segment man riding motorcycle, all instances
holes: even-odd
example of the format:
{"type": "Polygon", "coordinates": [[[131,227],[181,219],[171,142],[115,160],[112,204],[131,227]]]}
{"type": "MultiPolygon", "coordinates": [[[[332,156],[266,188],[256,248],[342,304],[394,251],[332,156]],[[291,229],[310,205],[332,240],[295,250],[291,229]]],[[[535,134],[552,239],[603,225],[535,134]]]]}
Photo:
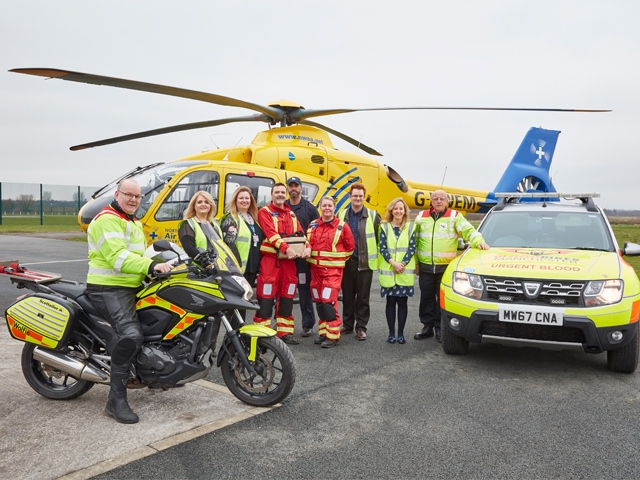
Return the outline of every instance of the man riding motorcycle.
{"type": "Polygon", "coordinates": [[[143,335],[136,313],[136,294],[146,276],[154,272],[167,273],[172,269],[171,263],[155,263],[152,259],[143,257],[146,247],[146,239],[141,225],[134,216],[141,199],[141,188],[134,179],[124,179],[119,184],[114,195],[114,201],[100,212],[92,221],[88,228],[89,258],[89,270],[87,278],[87,291],[88,297],[104,318],[110,322],[117,335],[109,346],[111,354],[110,391],[104,413],[112,416],[120,423],[136,423],[139,419],[129,406],[127,400],[127,387],[131,365],[143,342],[143,335]]]}

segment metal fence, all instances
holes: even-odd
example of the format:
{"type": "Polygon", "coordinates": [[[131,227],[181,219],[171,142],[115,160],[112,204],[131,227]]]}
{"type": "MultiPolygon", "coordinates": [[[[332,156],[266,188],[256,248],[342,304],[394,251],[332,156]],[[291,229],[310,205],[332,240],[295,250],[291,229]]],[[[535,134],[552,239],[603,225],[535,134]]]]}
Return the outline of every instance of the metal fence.
{"type": "Polygon", "coordinates": [[[0,182],[0,225],[12,218],[22,219],[26,218],[39,219],[40,226],[46,223],[48,219],[53,223],[55,217],[66,216],[77,216],[80,209],[87,202],[98,187],[94,187],[67,185],[54,185],[44,184],[0,182]]]}

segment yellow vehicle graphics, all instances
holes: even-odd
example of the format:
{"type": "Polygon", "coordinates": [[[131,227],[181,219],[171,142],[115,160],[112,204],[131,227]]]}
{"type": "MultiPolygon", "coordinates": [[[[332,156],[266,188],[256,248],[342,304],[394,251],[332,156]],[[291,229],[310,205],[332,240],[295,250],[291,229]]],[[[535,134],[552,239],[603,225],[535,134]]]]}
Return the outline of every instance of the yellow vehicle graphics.
{"type": "Polygon", "coordinates": [[[136,305],[136,309],[140,310],[151,307],[158,307],[175,313],[180,316],[180,320],[176,325],[164,338],[165,341],[173,338],[191,326],[196,321],[204,317],[204,314],[199,314],[189,313],[177,306],[165,300],[154,294],[152,294],[140,299],[139,299],[136,305]]]}
{"type": "Polygon", "coordinates": [[[70,311],[57,303],[53,301],[35,296],[29,296],[17,302],[6,310],[6,319],[10,333],[15,339],[54,349],[64,337],[71,318],[70,311]]]}
{"type": "MultiPolygon", "coordinates": [[[[621,279],[623,291],[619,301],[604,305],[571,304],[563,305],[560,294],[557,305],[551,304],[545,307],[545,313],[556,312],[565,316],[587,317],[594,322],[596,327],[606,327],[637,322],[640,316],[640,286],[636,274],[626,262],[622,261],[617,253],[599,251],[523,248],[492,248],[488,250],[469,249],[449,266],[443,277],[441,286],[440,305],[442,309],[469,318],[476,310],[496,312],[505,305],[498,300],[492,301],[482,300],[468,297],[455,292],[452,285],[452,278],[455,272],[461,272],[482,276],[486,284],[486,277],[505,279],[505,297],[509,296],[509,282],[513,282],[513,292],[519,282],[539,279],[556,291],[562,293],[564,289],[574,296],[582,295],[583,290],[589,281],[601,281],[621,279]]],[[[541,314],[539,323],[553,323],[553,314],[545,316],[541,314]]]]}

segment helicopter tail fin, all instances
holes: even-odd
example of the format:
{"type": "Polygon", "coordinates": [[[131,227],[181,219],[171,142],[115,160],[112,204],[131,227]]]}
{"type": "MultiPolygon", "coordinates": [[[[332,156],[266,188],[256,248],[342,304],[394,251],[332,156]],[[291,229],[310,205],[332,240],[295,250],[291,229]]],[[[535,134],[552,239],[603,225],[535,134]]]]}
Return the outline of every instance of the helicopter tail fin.
{"type": "Polygon", "coordinates": [[[560,131],[532,127],[528,131],[510,163],[495,188],[493,193],[498,192],[555,192],[549,172],[557,141],[560,131]]]}

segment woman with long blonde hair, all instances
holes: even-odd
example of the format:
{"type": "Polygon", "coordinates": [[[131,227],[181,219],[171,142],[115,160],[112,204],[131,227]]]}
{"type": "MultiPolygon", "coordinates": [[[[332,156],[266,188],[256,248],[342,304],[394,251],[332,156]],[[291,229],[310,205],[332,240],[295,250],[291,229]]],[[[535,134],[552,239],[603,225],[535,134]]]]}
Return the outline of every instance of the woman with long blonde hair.
{"type": "Polygon", "coordinates": [[[387,297],[386,310],[386,315],[389,331],[388,342],[402,344],[406,342],[404,331],[408,310],[408,297],[413,297],[416,267],[415,255],[416,251],[416,242],[413,222],[409,218],[409,207],[402,198],[397,198],[389,203],[384,219],[381,223],[379,231],[379,254],[378,258],[379,272],[379,280],[381,287],[381,297],[387,297]],[[396,308],[397,312],[397,338],[396,335],[396,308]]]}
{"type": "Polygon", "coordinates": [[[222,234],[219,224],[213,219],[216,211],[216,203],[210,193],[201,189],[193,195],[183,216],[184,220],[180,223],[178,231],[179,238],[183,248],[188,255],[193,259],[199,253],[201,249],[207,250],[209,246],[217,241],[222,239],[222,234]]]}

